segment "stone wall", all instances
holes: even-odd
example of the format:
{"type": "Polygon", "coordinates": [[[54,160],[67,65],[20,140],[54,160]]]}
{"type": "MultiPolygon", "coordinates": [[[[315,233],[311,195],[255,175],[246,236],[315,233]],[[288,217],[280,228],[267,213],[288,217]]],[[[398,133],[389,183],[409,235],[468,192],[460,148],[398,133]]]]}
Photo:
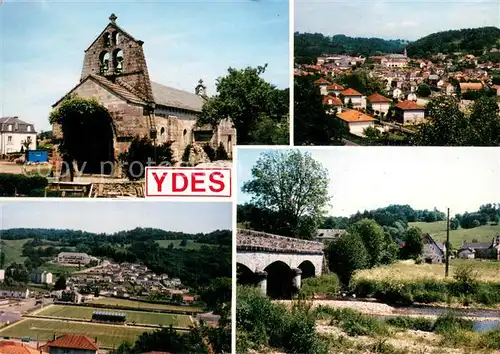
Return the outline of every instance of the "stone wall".
{"type": "Polygon", "coordinates": [[[256,231],[239,229],[237,231],[237,251],[248,251],[252,250],[257,251],[276,252],[283,253],[314,254],[323,255],[324,244],[320,242],[309,241],[275,235],[256,231]]]}

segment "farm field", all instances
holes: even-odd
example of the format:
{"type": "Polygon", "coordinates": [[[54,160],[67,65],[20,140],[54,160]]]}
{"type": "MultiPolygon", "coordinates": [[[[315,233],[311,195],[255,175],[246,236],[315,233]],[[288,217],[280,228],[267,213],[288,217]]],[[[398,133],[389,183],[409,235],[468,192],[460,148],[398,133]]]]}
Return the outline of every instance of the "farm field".
{"type": "Polygon", "coordinates": [[[121,306],[126,307],[132,309],[146,309],[161,310],[184,311],[188,310],[192,311],[201,312],[203,311],[197,307],[179,306],[163,304],[146,303],[142,302],[125,299],[111,298],[99,298],[93,300],[92,303],[106,305],[111,306],[121,306]]]}
{"type": "MultiPolygon", "coordinates": [[[[450,241],[453,247],[457,249],[463,244],[463,241],[472,242],[473,238],[480,242],[491,242],[494,236],[500,234],[500,225],[485,225],[471,229],[464,229],[460,228],[456,230],[450,230],[450,241]]],[[[431,223],[421,222],[417,222],[409,223],[409,225],[418,227],[425,233],[429,233],[437,242],[444,243],[446,240],[446,221],[440,221],[431,223]]]]}
{"type": "Polygon", "coordinates": [[[53,320],[25,319],[6,328],[0,330],[0,337],[22,338],[28,336],[35,340],[46,340],[53,339],[54,335],[71,334],[80,334],[84,333],[91,338],[97,338],[98,343],[102,346],[110,348],[117,347],[125,341],[134,342],[140,334],[154,330],[149,329],[120,326],[114,326],[98,324],[69,322],[53,320]]]}
{"type": "MultiPolygon", "coordinates": [[[[354,279],[361,279],[407,281],[422,279],[444,279],[445,269],[445,264],[423,264],[417,265],[412,261],[401,261],[390,265],[368,269],[364,269],[356,272],[354,279]]],[[[466,260],[454,259],[450,261],[450,278],[452,278],[455,269],[460,265],[465,264],[469,264],[473,265],[478,274],[478,278],[482,281],[500,282],[499,271],[500,273],[500,262],[480,260],[466,260]]]]}
{"type": "Polygon", "coordinates": [[[22,248],[25,243],[31,239],[7,240],[3,239],[0,243],[2,247],[2,251],[5,252],[5,266],[13,262],[19,263],[23,263],[26,258],[22,256],[22,248]]]}
{"type": "Polygon", "coordinates": [[[196,243],[191,240],[187,240],[187,245],[183,248],[180,244],[182,240],[157,240],[156,242],[161,246],[159,247],[168,248],[170,244],[172,244],[174,249],[175,248],[194,249],[199,249],[203,246],[213,247],[214,245],[210,244],[196,243]]]}
{"type": "Polygon", "coordinates": [[[181,327],[188,327],[192,324],[190,317],[186,315],[166,314],[162,313],[144,312],[138,311],[118,310],[87,307],[58,305],[53,305],[44,309],[37,313],[38,316],[47,316],[70,319],[83,319],[90,320],[94,311],[124,312],[126,316],[127,323],[145,324],[169,326],[170,325],[181,327]]]}

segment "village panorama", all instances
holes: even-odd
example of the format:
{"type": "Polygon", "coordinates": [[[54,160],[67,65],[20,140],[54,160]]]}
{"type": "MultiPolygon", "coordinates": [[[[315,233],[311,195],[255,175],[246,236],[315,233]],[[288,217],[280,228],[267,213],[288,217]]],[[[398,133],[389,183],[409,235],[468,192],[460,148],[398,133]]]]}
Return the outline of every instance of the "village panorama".
{"type": "Polygon", "coordinates": [[[477,28],[445,31],[430,34],[413,42],[401,39],[389,40],[374,38],[355,38],[344,35],[325,36],[318,33],[295,33],[295,145],[397,145],[444,146],[500,146],[500,28],[494,27],[477,28]]]}
{"type": "Polygon", "coordinates": [[[158,208],[129,202],[124,205],[109,203],[79,203],[69,202],[59,207],[53,203],[27,202],[2,205],[3,218],[12,218],[7,223],[10,227],[1,229],[0,278],[0,353],[94,353],[138,354],[147,352],[170,353],[229,353],[231,345],[230,312],[231,290],[231,205],[205,203],[201,207],[195,203],[158,208]],[[207,231],[171,231],[149,216],[142,216],[140,221],[152,226],[128,228],[128,220],[133,220],[137,210],[144,210],[158,219],[162,212],[174,215],[179,221],[165,218],[172,228],[178,230],[178,225],[185,219],[180,210],[189,208],[198,210],[198,225],[207,225],[207,231]],[[97,232],[72,226],[68,213],[84,214],[87,223],[108,227],[113,221],[110,213],[122,214],[119,224],[127,225],[97,232]],[[28,226],[12,214],[21,210],[42,215],[50,221],[34,220],[28,226]],[[38,208],[53,209],[65,222],[38,212],[38,208]],[[226,216],[202,215],[207,208],[214,208],[215,212],[226,216]],[[208,226],[218,224],[218,230],[208,226]],[[210,217],[216,222],[206,221],[210,217]]]}

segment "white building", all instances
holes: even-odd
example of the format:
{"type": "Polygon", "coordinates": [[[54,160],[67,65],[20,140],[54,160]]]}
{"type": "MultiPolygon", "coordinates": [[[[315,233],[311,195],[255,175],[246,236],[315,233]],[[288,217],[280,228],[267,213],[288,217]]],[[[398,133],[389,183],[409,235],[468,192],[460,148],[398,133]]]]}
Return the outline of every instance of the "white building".
{"type": "Polygon", "coordinates": [[[341,92],[341,97],[343,97],[343,102],[345,106],[347,106],[349,102],[350,100],[351,102],[353,107],[351,108],[366,108],[366,100],[363,99],[363,95],[357,91],[351,88],[349,88],[341,92]]]}
{"type": "Polygon", "coordinates": [[[364,130],[369,127],[374,128],[374,124],[375,120],[374,118],[366,114],[356,110],[351,109],[337,114],[337,117],[347,123],[350,129],[350,133],[360,136],[364,136],[364,130]]]}
{"type": "Polygon", "coordinates": [[[0,282],[3,282],[5,279],[5,271],[4,269],[0,269],[0,282]]]}
{"type": "Polygon", "coordinates": [[[390,99],[378,93],[375,93],[370,96],[366,98],[371,104],[374,112],[378,111],[387,114],[389,110],[391,102],[392,102],[390,99]]]}
{"type": "Polygon", "coordinates": [[[399,103],[395,106],[395,117],[398,122],[403,123],[407,123],[411,122],[416,123],[421,122],[425,117],[425,107],[417,105],[417,103],[407,100],[409,101],[403,101],[399,103]]]}
{"type": "Polygon", "coordinates": [[[16,152],[20,152],[23,147],[24,151],[23,143],[26,141],[31,140],[31,144],[29,146],[29,150],[36,150],[36,140],[37,134],[34,125],[23,121],[16,117],[4,117],[0,119],[0,154],[4,154],[16,152]]]}
{"type": "Polygon", "coordinates": [[[58,254],[57,258],[57,262],[60,263],[80,264],[85,265],[91,262],[91,258],[88,254],[84,253],[66,252],[62,252],[58,254]]]}

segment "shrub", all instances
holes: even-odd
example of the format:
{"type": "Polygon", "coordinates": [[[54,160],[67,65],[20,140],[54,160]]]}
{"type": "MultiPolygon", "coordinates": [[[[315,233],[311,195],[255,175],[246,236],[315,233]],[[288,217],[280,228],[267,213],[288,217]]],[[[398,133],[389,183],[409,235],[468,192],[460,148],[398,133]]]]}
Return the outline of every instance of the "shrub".
{"type": "Polygon", "coordinates": [[[227,153],[221,141],[215,153],[215,159],[218,160],[228,160],[229,158],[227,153]]]}
{"type": "Polygon", "coordinates": [[[433,331],[440,334],[454,332],[461,330],[465,330],[470,331],[473,329],[473,321],[468,319],[462,318],[451,312],[449,312],[439,315],[434,325],[433,331]]]}
{"type": "Polygon", "coordinates": [[[418,330],[423,331],[432,332],[434,327],[434,322],[433,320],[422,317],[399,316],[397,317],[391,318],[387,320],[387,323],[395,327],[407,329],[418,330]]]}
{"type": "Polygon", "coordinates": [[[347,334],[351,336],[368,335],[372,336],[377,335],[385,335],[389,332],[386,324],[376,319],[376,318],[361,314],[360,312],[348,308],[344,309],[335,309],[328,311],[332,318],[330,323],[343,329],[347,334]]]}
{"type": "MultiPolygon", "coordinates": [[[[210,160],[211,161],[217,160],[216,159],[216,152],[208,143],[203,146],[204,153],[205,152],[210,160]]],[[[187,159],[186,161],[188,161],[187,159]]],[[[189,156],[188,157],[189,159],[189,156]]]]}
{"type": "Polygon", "coordinates": [[[40,176],[28,176],[17,174],[0,174],[0,196],[11,197],[17,194],[25,195],[29,195],[33,190],[38,189],[44,189],[48,184],[47,178],[40,176]]]}
{"type": "Polygon", "coordinates": [[[306,297],[312,297],[316,294],[333,295],[338,295],[340,288],[340,282],[338,277],[334,274],[330,274],[326,275],[322,275],[317,277],[308,278],[303,281],[301,285],[300,293],[306,297]]]}
{"type": "Polygon", "coordinates": [[[455,271],[454,276],[455,282],[452,288],[456,295],[467,294],[472,294],[477,292],[478,285],[477,276],[477,271],[475,271],[473,266],[469,264],[463,264],[458,267],[455,271]]]}

